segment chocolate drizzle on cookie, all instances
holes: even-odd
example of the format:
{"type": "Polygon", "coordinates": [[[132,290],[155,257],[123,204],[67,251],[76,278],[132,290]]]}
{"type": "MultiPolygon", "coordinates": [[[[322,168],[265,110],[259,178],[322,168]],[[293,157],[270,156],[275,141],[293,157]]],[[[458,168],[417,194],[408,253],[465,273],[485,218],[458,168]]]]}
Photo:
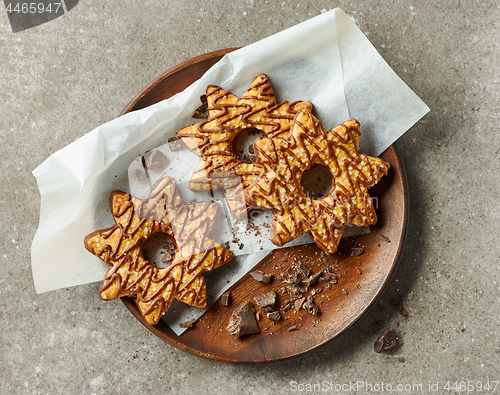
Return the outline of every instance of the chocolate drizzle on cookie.
{"type": "Polygon", "coordinates": [[[312,104],[308,102],[287,102],[277,103],[274,94],[271,83],[266,75],[262,74],[255,78],[249,87],[239,99],[234,95],[217,86],[208,86],[207,91],[208,115],[207,120],[181,130],[178,135],[190,149],[202,158],[190,182],[190,189],[195,190],[215,190],[223,187],[226,192],[226,199],[233,215],[238,218],[247,211],[250,201],[245,194],[246,190],[252,185],[256,183],[263,174],[263,167],[256,163],[246,163],[239,159],[234,146],[235,138],[242,130],[251,128],[260,130],[270,137],[277,138],[285,136],[289,133],[291,123],[297,111],[303,108],[312,109],[312,104]]]}
{"type": "Polygon", "coordinates": [[[320,121],[315,118],[308,109],[303,109],[298,112],[293,121],[291,131],[286,139],[261,138],[255,142],[255,153],[258,158],[257,163],[265,168],[263,177],[246,191],[255,206],[265,208],[271,207],[273,214],[273,222],[271,228],[271,240],[280,247],[308,230],[316,242],[326,253],[334,253],[346,225],[360,225],[367,226],[376,223],[376,216],[372,200],[366,191],[388,172],[389,165],[380,159],[358,153],[359,137],[359,123],[352,119],[328,131],[324,130],[320,121]],[[303,173],[317,163],[329,169],[333,179],[331,190],[320,199],[313,199],[305,194],[300,182],[303,173]]]}
{"type": "Polygon", "coordinates": [[[110,265],[101,288],[101,297],[106,300],[127,296],[133,296],[141,313],[150,324],[156,324],[175,298],[187,304],[202,308],[207,307],[206,286],[203,274],[228,262],[233,257],[231,253],[208,238],[218,206],[214,203],[194,203],[190,205],[184,205],[171,178],[167,177],[159,181],[145,200],[137,199],[126,193],[115,191],[110,195],[110,209],[117,223],[112,227],[91,233],[85,239],[85,247],[110,265]],[[141,249],[146,240],[155,232],[162,232],[175,239],[177,249],[172,262],[167,268],[159,268],[149,264],[143,257],[141,249]]]}

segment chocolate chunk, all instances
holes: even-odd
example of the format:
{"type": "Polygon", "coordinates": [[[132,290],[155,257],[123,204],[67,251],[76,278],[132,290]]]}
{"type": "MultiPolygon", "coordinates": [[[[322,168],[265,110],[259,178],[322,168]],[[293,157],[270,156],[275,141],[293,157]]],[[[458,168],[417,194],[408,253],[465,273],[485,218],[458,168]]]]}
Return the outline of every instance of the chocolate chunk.
{"type": "Polygon", "coordinates": [[[163,255],[162,260],[163,263],[168,263],[172,262],[173,256],[169,253],[167,253],[163,255]]]}
{"type": "Polygon", "coordinates": [[[207,117],[207,113],[200,111],[197,108],[193,113],[192,118],[201,119],[206,119],[207,117]]]}
{"type": "Polygon", "coordinates": [[[306,301],[303,305],[303,308],[307,311],[312,315],[319,315],[320,313],[320,311],[319,306],[317,306],[312,296],[308,296],[307,300],[306,301]]]}
{"type": "Polygon", "coordinates": [[[274,321],[278,321],[281,320],[281,313],[280,315],[279,311],[273,311],[266,314],[267,318],[268,318],[274,321]]]}
{"type": "Polygon", "coordinates": [[[295,325],[291,326],[286,330],[290,332],[293,331],[298,330],[298,327],[295,325]]]}
{"type": "Polygon", "coordinates": [[[300,288],[297,285],[293,284],[291,284],[286,287],[291,295],[298,295],[302,292],[300,292],[300,288]]]}
{"type": "Polygon", "coordinates": [[[254,297],[254,299],[258,306],[263,307],[267,306],[272,307],[274,307],[276,303],[277,299],[277,294],[275,291],[271,291],[263,295],[254,297]]]}
{"type": "Polygon", "coordinates": [[[377,234],[380,239],[386,242],[390,243],[391,241],[388,237],[384,235],[379,233],[380,234],[377,234]]]}
{"type": "Polygon", "coordinates": [[[257,321],[260,321],[262,319],[262,315],[259,311],[258,313],[257,311],[256,316],[257,321]]]}
{"type": "Polygon", "coordinates": [[[305,265],[302,263],[300,263],[298,267],[299,267],[299,269],[303,274],[306,277],[310,276],[311,272],[310,268],[305,265]]]}
{"type": "Polygon", "coordinates": [[[374,344],[374,350],[376,353],[387,352],[391,351],[397,346],[397,342],[396,337],[393,330],[388,328],[383,330],[378,336],[374,344]]]}
{"type": "Polygon", "coordinates": [[[206,95],[199,96],[202,103],[194,112],[192,116],[194,118],[207,118],[208,116],[207,109],[208,111],[208,104],[206,99],[206,95]]]}
{"type": "Polygon", "coordinates": [[[319,279],[320,282],[326,282],[333,281],[333,280],[337,281],[338,278],[337,277],[335,274],[330,273],[326,272],[328,273],[324,273],[319,279]]]}
{"type": "Polygon", "coordinates": [[[220,298],[220,301],[223,306],[229,306],[231,302],[231,293],[232,292],[228,291],[222,294],[220,298]]]}
{"type": "Polygon", "coordinates": [[[302,281],[303,284],[309,287],[315,285],[318,281],[321,276],[322,276],[323,272],[321,271],[317,273],[310,276],[302,281]]]}
{"type": "Polygon", "coordinates": [[[136,169],[131,175],[131,177],[138,181],[143,181],[141,180],[145,179],[146,175],[144,171],[139,169],[136,169]]]}
{"type": "Polygon", "coordinates": [[[194,319],[179,323],[179,327],[184,328],[190,328],[194,326],[195,321],[194,319]]]}
{"type": "Polygon", "coordinates": [[[312,290],[312,294],[314,295],[318,294],[322,292],[322,288],[316,288],[312,290]]]}
{"type": "Polygon", "coordinates": [[[169,137],[167,141],[168,141],[169,145],[171,151],[177,151],[181,149],[182,149],[183,145],[182,140],[180,139],[176,136],[172,136],[170,137],[169,137]]]}
{"type": "Polygon", "coordinates": [[[292,284],[296,284],[300,281],[301,277],[299,273],[297,271],[293,270],[288,270],[286,277],[284,280],[287,283],[292,284]]]}
{"type": "Polygon", "coordinates": [[[234,310],[229,320],[228,324],[227,329],[232,336],[236,338],[256,333],[260,333],[256,318],[255,311],[252,305],[248,300],[234,310]]]}
{"type": "Polygon", "coordinates": [[[147,169],[158,169],[163,168],[167,160],[166,156],[160,151],[157,149],[153,149],[153,150],[146,152],[144,156],[147,169]]]}
{"type": "Polygon", "coordinates": [[[291,302],[290,304],[287,304],[283,309],[284,313],[285,312],[289,311],[292,307],[292,306],[291,302]]]}
{"type": "Polygon", "coordinates": [[[309,287],[306,285],[307,286],[299,287],[300,293],[302,293],[303,294],[308,292],[309,291],[309,287]]]}
{"type": "Polygon", "coordinates": [[[294,307],[296,312],[298,312],[302,307],[303,306],[306,299],[305,297],[299,297],[294,303],[294,307]]]}
{"type": "Polygon", "coordinates": [[[261,271],[252,271],[254,272],[250,272],[250,275],[257,281],[265,283],[270,283],[272,279],[272,275],[271,274],[267,274],[261,271]]]}
{"type": "Polygon", "coordinates": [[[263,313],[267,315],[269,313],[273,312],[274,310],[274,308],[269,306],[264,306],[261,308],[263,313]]]}
{"type": "Polygon", "coordinates": [[[364,253],[364,249],[362,248],[361,248],[355,247],[357,248],[352,248],[351,251],[351,255],[354,256],[358,256],[364,253]]]}

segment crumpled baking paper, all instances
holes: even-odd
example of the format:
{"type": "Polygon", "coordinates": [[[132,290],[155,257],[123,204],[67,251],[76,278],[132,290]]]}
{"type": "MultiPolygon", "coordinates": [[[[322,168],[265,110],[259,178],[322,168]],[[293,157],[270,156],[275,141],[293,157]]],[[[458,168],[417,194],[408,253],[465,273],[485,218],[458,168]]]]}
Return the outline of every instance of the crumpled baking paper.
{"type": "MultiPolygon", "coordinates": [[[[199,105],[199,97],[209,85],[218,85],[235,94],[240,96],[255,76],[263,72],[271,78],[278,101],[313,101],[315,114],[328,129],[352,117],[360,121],[362,134],[360,151],[373,156],[378,156],[430,110],[393,71],[354,23],[342,10],[337,8],[227,55],[211,68],[197,81],[181,93],[147,108],[129,113],[100,126],[54,154],[33,171],[41,194],[40,223],[32,245],[32,265],[35,288],[38,293],[101,280],[109,266],[86,251],[83,245],[84,236],[97,229],[112,226],[113,220],[107,209],[109,192],[118,189],[125,191],[129,189],[127,170],[131,163],[148,150],[165,144],[168,136],[173,136],[183,127],[193,123],[192,113],[199,105]]],[[[269,252],[261,251],[253,254],[241,255],[209,276],[209,298],[213,301],[269,252]]],[[[177,324],[182,321],[200,316],[204,311],[178,307],[175,314],[166,314],[166,319],[177,334],[183,333],[177,324]]]]}

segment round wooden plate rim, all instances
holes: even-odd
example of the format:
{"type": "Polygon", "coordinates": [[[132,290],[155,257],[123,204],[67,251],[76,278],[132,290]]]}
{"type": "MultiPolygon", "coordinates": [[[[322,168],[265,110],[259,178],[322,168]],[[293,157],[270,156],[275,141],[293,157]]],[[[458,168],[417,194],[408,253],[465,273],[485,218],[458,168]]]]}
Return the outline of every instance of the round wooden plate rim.
{"type": "MultiPolygon", "coordinates": [[[[396,167],[400,169],[403,194],[403,213],[401,235],[396,252],[389,270],[386,274],[385,279],[373,297],[359,313],[352,318],[350,322],[338,331],[336,335],[307,349],[301,350],[301,352],[274,360],[273,362],[290,359],[314,350],[323,346],[343,334],[371,309],[384,291],[391,279],[396,269],[400,259],[406,238],[406,231],[408,219],[408,204],[407,183],[406,176],[401,158],[395,145],[393,144],[383,153],[389,153],[393,155],[396,163],[396,167]]],[[[165,322],[161,321],[156,325],[151,325],[147,323],[138,310],[132,298],[120,298],[125,305],[137,320],[138,320],[149,330],[161,339],[181,350],[203,358],[225,363],[253,364],[258,363],[266,363],[269,361],[263,360],[256,361],[246,360],[237,360],[205,352],[199,349],[191,347],[178,340],[179,338],[165,322]]],[[[145,97],[159,84],[167,78],[180,71],[195,64],[210,59],[220,58],[224,55],[239,48],[229,48],[206,53],[187,60],[171,68],[153,80],[132,99],[123,111],[121,115],[125,114],[135,109],[134,107],[145,97]]]]}

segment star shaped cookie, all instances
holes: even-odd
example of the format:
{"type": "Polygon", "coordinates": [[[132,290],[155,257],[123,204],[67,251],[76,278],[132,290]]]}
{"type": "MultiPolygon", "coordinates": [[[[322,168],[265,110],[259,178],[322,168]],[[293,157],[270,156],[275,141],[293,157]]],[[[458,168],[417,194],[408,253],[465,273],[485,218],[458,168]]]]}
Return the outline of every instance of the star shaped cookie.
{"type": "Polygon", "coordinates": [[[309,109],[301,109],[296,115],[292,123],[290,132],[287,138],[279,139],[264,137],[255,141],[255,152],[258,157],[258,161],[264,168],[264,175],[247,192],[253,204],[258,207],[272,207],[273,217],[271,228],[271,239],[277,246],[282,246],[305,232],[309,232],[318,246],[331,255],[335,252],[346,225],[359,225],[368,226],[376,223],[376,215],[368,189],[379,181],[382,176],[387,174],[389,164],[378,158],[371,157],[358,152],[359,142],[359,124],[354,118],[327,131],[323,129],[321,122],[312,115],[309,109]],[[315,165],[322,165],[329,169],[332,177],[332,189],[320,199],[314,199],[306,195],[301,184],[303,173],[315,165]]]}
{"type": "Polygon", "coordinates": [[[226,192],[226,200],[233,215],[237,218],[247,211],[247,205],[249,201],[246,197],[246,190],[260,178],[263,172],[263,167],[255,163],[248,164],[240,160],[236,154],[234,145],[236,136],[245,129],[257,129],[274,138],[281,138],[289,134],[291,122],[297,111],[303,108],[312,109],[312,104],[308,102],[287,102],[277,103],[270,80],[266,75],[262,74],[255,78],[248,88],[240,98],[218,86],[209,86],[206,91],[208,110],[208,116],[207,120],[180,130],[178,135],[188,147],[200,157],[200,161],[194,173],[189,185],[192,190],[216,190],[223,187],[226,192]]]}
{"type": "Polygon", "coordinates": [[[206,286],[203,273],[214,269],[228,262],[232,258],[232,253],[208,238],[218,207],[214,202],[203,202],[184,205],[174,181],[168,176],[157,182],[146,199],[142,200],[120,191],[113,192],[110,197],[110,208],[116,223],[112,227],[96,231],[85,237],[84,244],[86,248],[111,266],[106,275],[100,291],[102,299],[108,300],[126,296],[133,297],[141,313],[149,324],[156,324],[175,298],[189,305],[205,309],[207,302],[206,286]],[[160,231],[174,239],[177,249],[172,262],[167,268],[159,268],[150,264],[142,255],[142,247],[151,235],[160,231]]]}

